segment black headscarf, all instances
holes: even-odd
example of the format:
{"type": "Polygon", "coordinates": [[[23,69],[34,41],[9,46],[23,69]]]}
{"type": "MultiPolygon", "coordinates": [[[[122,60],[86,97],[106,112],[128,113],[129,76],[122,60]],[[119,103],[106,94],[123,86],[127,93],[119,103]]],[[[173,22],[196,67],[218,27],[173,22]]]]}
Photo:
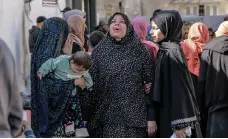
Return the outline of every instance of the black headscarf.
{"type": "Polygon", "coordinates": [[[162,11],[154,15],[153,19],[152,19],[159,28],[164,35],[165,37],[166,38],[162,41],[165,42],[179,42],[181,41],[182,33],[182,25],[183,25],[181,17],[179,13],[180,12],[178,12],[174,10],[164,10],[166,11],[162,11]]]}
{"type": "Polygon", "coordinates": [[[113,41],[117,43],[122,44],[128,42],[135,37],[138,38],[135,33],[133,27],[130,22],[129,18],[127,17],[128,16],[122,13],[117,12],[111,16],[108,21],[108,26],[110,27],[112,20],[116,15],[121,15],[123,18],[125,22],[127,28],[126,35],[120,40],[116,40],[115,38],[111,37],[110,33],[107,34],[107,37],[113,41]]]}
{"type": "Polygon", "coordinates": [[[182,25],[182,21],[180,16],[178,12],[173,10],[165,10],[156,14],[153,19],[155,23],[161,30],[165,37],[160,43],[159,41],[160,47],[156,64],[155,76],[152,96],[152,100],[159,102],[159,107],[161,112],[159,116],[161,121],[158,121],[160,130],[160,137],[170,137],[172,133],[171,126],[173,130],[175,130],[184,128],[188,126],[194,127],[194,126],[197,121],[198,107],[196,102],[195,93],[191,77],[187,67],[186,61],[179,43],[181,39],[182,25]]]}

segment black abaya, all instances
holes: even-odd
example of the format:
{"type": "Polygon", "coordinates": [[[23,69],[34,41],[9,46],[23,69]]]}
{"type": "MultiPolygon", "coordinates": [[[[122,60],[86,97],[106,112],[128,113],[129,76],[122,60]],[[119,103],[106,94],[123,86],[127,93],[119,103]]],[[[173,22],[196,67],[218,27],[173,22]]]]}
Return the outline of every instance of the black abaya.
{"type": "Polygon", "coordinates": [[[224,36],[220,37],[214,39],[207,44],[201,56],[200,74],[199,78],[200,98],[200,109],[202,114],[202,118],[204,122],[203,128],[207,130],[203,133],[207,137],[213,138],[222,137],[228,137],[228,100],[228,61],[228,36],[224,36]]]}
{"type": "Polygon", "coordinates": [[[157,118],[156,120],[158,127],[157,137],[169,138],[173,133],[177,130],[183,129],[189,126],[198,131],[194,133],[199,133],[195,136],[200,136],[201,131],[195,128],[199,126],[199,121],[198,117],[199,115],[197,102],[196,100],[194,88],[190,73],[189,73],[184,55],[179,43],[181,39],[181,35],[182,21],[180,16],[178,12],[173,10],[171,11],[164,10],[156,14],[152,19],[161,31],[165,37],[160,43],[160,48],[157,59],[156,63],[155,78],[153,88],[151,95],[151,99],[155,102],[155,106],[157,109],[156,114],[157,118]]]}

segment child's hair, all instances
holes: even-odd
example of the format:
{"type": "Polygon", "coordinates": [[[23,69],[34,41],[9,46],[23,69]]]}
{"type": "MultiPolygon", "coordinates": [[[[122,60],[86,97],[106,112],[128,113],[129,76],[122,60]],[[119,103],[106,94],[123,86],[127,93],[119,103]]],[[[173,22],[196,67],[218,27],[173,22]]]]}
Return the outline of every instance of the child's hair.
{"type": "Polygon", "coordinates": [[[91,33],[89,39],[89,41],[92,47],[95,48],[97,44],[99,44],[100,41],[104,38],[105,38],[105,34],[103,32],[99,31],[95,31],[91,33]]]}
{"type": "Polygon", "coordinates": [[[83,51],[79,51],[73,54],[72,55],[70,59],[70,62],[72,59],[74,63],[80,66],[82,65],[84,69],[85,68],[87,70],[91,67],[92,63],[91,57],[90,56],[87,52],[83,51]]]}

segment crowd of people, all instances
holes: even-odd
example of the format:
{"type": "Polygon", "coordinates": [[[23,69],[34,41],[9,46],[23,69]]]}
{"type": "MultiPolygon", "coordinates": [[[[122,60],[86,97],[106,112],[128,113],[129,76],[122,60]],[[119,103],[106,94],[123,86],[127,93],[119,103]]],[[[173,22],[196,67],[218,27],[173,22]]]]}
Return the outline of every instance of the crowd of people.
{"type": "MultiPolygon", "coordinates": [[[[178,11],[172,10],[156,10],[150,20],[150,26],[143,18],[135,18],[131,22],[125,14],[118,12],[113,14],[106,23],[102,21],[91,34],[87,34],[86,23],[86,13],[76,9],[64,8],[63,13],[63,18],[55,17],[46,19],[42,16],[37,18],[37,25],[30,30],[29,44],[32,55],[31,64],[31,94],[32,128],[33,132],[29,130],[30,137],[44,138],[57,137],[130,138],[160,137],[165,138],[174,137],[178,138],[195,137],[228,137],[228,124],[228,96],[227,92],[228,74],[228,55],[228,21],[224,21],[212,35],[209,28],[204,23],[193,23],[187,33],[183,28],[183,21],[178,11]]],[[[0,122],[0,133],[4,133],[4,137],[17,136],[17,131],[20,127],[22,106],[21,106],[15,78],[14,61],[5,43],[0,40],[0,86],[3,91],[0,103],[0,108],[6,111],[0,116],[4,117],[0,122]]]]}

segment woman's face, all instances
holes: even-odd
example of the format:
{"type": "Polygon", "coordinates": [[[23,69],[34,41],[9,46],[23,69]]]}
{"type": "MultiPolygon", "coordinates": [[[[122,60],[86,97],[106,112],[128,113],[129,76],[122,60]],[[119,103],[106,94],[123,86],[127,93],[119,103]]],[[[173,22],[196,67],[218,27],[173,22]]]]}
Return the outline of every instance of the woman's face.
{"type": "Polygon", "coordinates": [[[152,29],[151,29],[150,33],[152,37],[155,42],[159,42],[163,40],[164,40],[165,36],[164,35],[158,27],[154,22],[153,20],[151,23],[151,25],[152,29]]]}
{"type": "Polygon", "coordinates": [[[110,34],[113,38],[118,39],[122,39],[126,34],[127,29],[125,21],[121,15],[115,15],[111,22],[110,27],[110,34]]]}

